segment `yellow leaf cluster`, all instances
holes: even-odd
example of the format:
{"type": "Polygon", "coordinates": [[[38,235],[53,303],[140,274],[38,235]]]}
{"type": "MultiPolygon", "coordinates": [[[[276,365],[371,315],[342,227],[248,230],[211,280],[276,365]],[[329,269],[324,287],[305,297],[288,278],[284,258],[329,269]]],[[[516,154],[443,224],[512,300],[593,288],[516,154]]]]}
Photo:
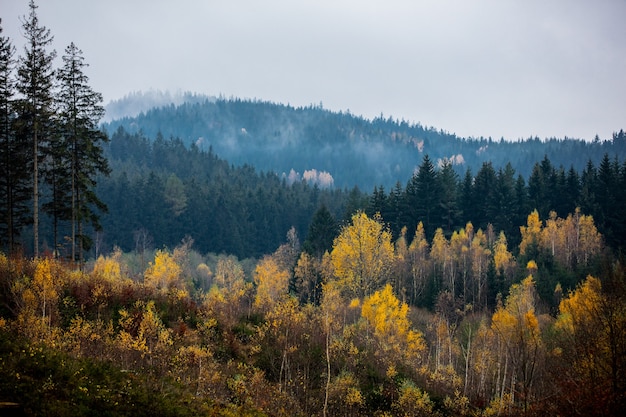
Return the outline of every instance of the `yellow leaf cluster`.
{"type": "Polygon", "coordinates": [[[114,283],[121,283],[124,279],[122,272],[121,261],[121,249],[116,248],[112,256],[104,256],[100,255],[93,265],[93,275],[100,277],[109,282],[114,283]]]}
{"type": "Polygon", "coordinates": [[[407,317],[408,311],[408,304],[400,302],[394,294],[391,285],[387,284],[382,290],[376,292],[371,296],[366,298],[363,303],[361,314],[374,329],[375,336],[381,341],[381,344],[402,353],[406,357],[413,357],[421,355],[425,348],[425,344],[421,333],[410,329],[410,323],[407,317]]]}
{"type": "Polygon", "coordinates": [[[539,244],[541,237],[542,223],[539,218],[539,214],[537,210],[535,210],[527,217],[527,226],[521,226],[520,229],[522,240],[519,246],[520,255],[524,255],[533,244],[539,244]]]}
{"type": "Polygon", "coordinates": [[[531,245],[537,245],[546,250],[562,265],[567,268],[571,268],[573,263],[580,263],[587,264],[593,256],[597,255],[602,248],[602,238],[596,227],[592,215],[582,215],[578,207],[574,213],[563,219],[558,217],[554,211],[549,214],[544,227],[535,209],[528,217],[527,226],[520,227],[522,238],[520,245],[520,254],[525,255],[531,245]]]}
{"type": "Polygon", "coordinates": [[[562,300],[559,306],[560,313],[556,325],[558,329],[567,331],[573,334],[576,328],[593,326],[598,315],[603,300],[601,284],[600,280],[592,276],[588,276],[586,280],[573,292],[566,298],[562,300]]]}
{"type": "Polygon", "coordinates": [[[426,391],[422,390],[409,381],[404,381],[400,388],[399,398],[394,402],[393,407],[400,415],[407,416],[426,416],[433,415],[434,404],[426,391]]]}
{"type": "Polygon", "coordinates": [[[508,250],[507,244],[507,240],[504,232],[500,232],[499,236],[494,246],[494,255],[493,253],[495,267],[497,271],[507,271],[511,269],[514,265],[515,261],[513,256],[508,250]]]}
{"type": "Polygon", "coordinates": [[[358,212],[352,216],[352,221],[351,225],[344,227],[339,236],[335,239],[333,249],[330,256],[335,277],[346,291],[353,295],[360,296],[372,294],[389,275],[394,263],[394,250],[391,233],[382,225],[382,219],[378,215],[371,220],[364,212],[358,212]]]}
{"type": "Polygon", "coordinates": [[[144,281],[146,285],[153,288],[166,290],[173,287],[182,287],[181,277],[182,271],[181,267],[170,253],[164,250],[157,250],[155,256],[154,262],[150,264],[144,275],[144,281]]]}
{"type": "Polygon", "coordinates": [[[535,285],[531,274],[520,283],[512,285],[504,306],[499,306],[492,317],[492,328],[511,349],[515,348],[525,351],[541,344],[539,324],[535,312],[535,285]]]}
{"type": "Polygon", "coordinates": [[[257,292],[254,303],[256,307],[263,308],[269,308],[283,297],[287,295],[289,282],[289,273],[281,269],[275,259],[270,256],[266,256],[256,265],[254,276],[254,281],[257,287],[257,292]]]}

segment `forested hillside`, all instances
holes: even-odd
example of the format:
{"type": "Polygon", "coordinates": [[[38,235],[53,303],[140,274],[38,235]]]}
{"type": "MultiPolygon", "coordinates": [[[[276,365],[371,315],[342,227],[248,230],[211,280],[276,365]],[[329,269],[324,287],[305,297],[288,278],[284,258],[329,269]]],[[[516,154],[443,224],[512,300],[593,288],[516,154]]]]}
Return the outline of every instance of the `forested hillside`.
{"type": "Polygon", "coordinates": [[[343,214],[364,206],[368,196],[357,190],[322,189],[300,182],[289,185],[276,174],[259,172],[250,166],[235,167],[210,151],[202,151],[194,146],[188,148],[178,139],[165,140],[160,136],[154,143],[137,134],[131,135],[120,128],[111,138],[107,153],[113,171],[110,177],[100,179],[98,189],[109,208],[109,213],[102,216],[103,230],[99,237],[100,251],[107,252],[118,246],[127,252],[146,245],[151,249],[155,247],[174,247],[186,236],[193,238],[198,251],[233,254],[242,257],[258,257],[275,249],[291,227],[295,227],[300,235],[304,236],[313,215],[319,207],[324,206],[340,221],[343,214]]]}
{"type": "Polygon", "coordinates": [[[440,229],[428,240],[420,222],[409,245],[406,235],[395,241],[381,219],[357,211],[330,243],[324,242],[328,213],[319,212],[311,226],[312,239],[302,245],[292,230],[276,250],[251,264],[226,255],[201,255],[188,240],[171,250],[125,253],[118,250],[93,262],[83,272],[59,260],[0,257],[0,398],[29,415],[140,415],[371,416],[513,416],[556,415],[617,416],[623,411],[626,367],[626,272],[622,262],[607,253],[591,217],[577,212],[542,222],[535,210],[526,219],[519,246],[509,246],[505,235],[476,229],[469,223],[446,238],[440,229]]]}
{"type": "Polygon", "coordinates": [[[97,244],[92,254],[107,253],[116,245],[128,252],[146,245],[151,248],[174,247],[187,236],[194,240],[196,249],[203,253],[209,252],[234,254],[241,258],[262,256],[278,246],[291,226],[303,240],[308,238],[308,228],[316,211],[324,205],[339,225],[360,208],[370,215],[380,213],[396,240],[406,226],[409,241],[419,222],[423,223],[426,236],[431,239],[439,227],[447,238],[469,222],[484,230],[491,228],[495,234],[504,232],[510,242],[516,246],[521,240],[519,227],[533,209],[537,209],[542,221],[549,220],[552,212],[564,218],[578,207],[585,213],[593,216],[608,245],[615,250],[624,247],[626,234],[626,204],[622,190],[626,187],[626,162],[603,156],[598,167],[589,160],[582,171],[555,166],[547,157],[536,161],[529,176],[525,177],[515,171],[510,164],[497,170],[492,163],[485,163],[473,174],[469,170],[460,177],[449,162],[438,168],[427,154],[419,163],[416,172],[391,188],[377,187],[371,190],[323,188],[300,181],[290,184],[275,173],[258,171],[250,166],[233,166],[210,151],[203,151],[194,145],[188,148],[180,139],[165,139],[160,135],[154,142],[139,134],[130,134],[119,127],[104,150],[113,171],[110,176],[99,178],[97,191],[110,210],[100,218],[104,230],[93,237],[97,244]]]}
{"type": "MultiPolygon", "coordinates": [[[[207,99],[203,101],[194,96],[192,101],[178,105],[171,105],[148,110],[134,117],[127,117],[105,123],[104,128],[111,135],[121,126],[131,134],[140,132],[153,142],[160,133],[164,138],[177,137],[187,146],[193,143],[203,150],[211,149],[220,157],[236,165],[248,164],[262,171],[271,171],[288,176],[292,170],[301,177],[308,171],[325,172],[332,176],[335,186],[342,188],[357,186],[366,191],[380,185],[390,189],[398,181],[405,182],[421,162],[424,155],[428,154],[436,166],[446,159],[452,162],[457,173],[463,175],[468,168],[475,172],[486,162],[491,162],[496,170],[509,163],[517,172],[525,177],[530,175],[534,164],[547,156],[554,165],[581,171],[590,159],[596,166],[605,154],[622,159],[626,156],[626,138],[622,132],[611,138],[601,138],[591,143],[573,138],[530,138],[520,141],[504,141],[499,138],[461,138],[441,130],[383,116],[370,121],[346,112],[332,112],[324,109],[321,105],[298,108],[276,103],[235,99],[207,99]]],[[[123,107],[123,101],[115,103],[117,108],[123,107]]]]}

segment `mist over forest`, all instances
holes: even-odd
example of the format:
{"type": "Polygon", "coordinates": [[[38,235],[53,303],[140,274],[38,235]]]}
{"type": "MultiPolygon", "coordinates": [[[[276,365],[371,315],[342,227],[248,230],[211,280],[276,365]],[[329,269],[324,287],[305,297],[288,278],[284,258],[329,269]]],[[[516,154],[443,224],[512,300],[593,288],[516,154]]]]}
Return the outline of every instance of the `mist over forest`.
{"type": "Polygon", "coordinates": [[[485,162],[491,162],[496,170],[510,164],[516,172],[526,178],[530,175],[534,164],[547,156],[556,167],[563,166],[565,170],[572,168],[581,171],[590,160],[597,165],[605,154],[623,159],[626,154],[626,144],[621,135],[609,138],[597,138],[592,142],[571,138],[529,138],[519,141],[508,141],[498,138],[461,138],[444,130],[382,115],[370,121],[349,112],[334,112],[324,109],[322,104],[296,108],[288,105],[261,101],[207,97],[186,93],[172,96],[168,93],[153,92],[130,95],[109,105],[107,120],[122,109],[137,114],[103,122],[103,128],[111,135],[120,127],[130,134],[140,133],[152,141],[159,137],[180,139],[187,147],[193,144],[201,150],[211,150],[217,155],[235,165],[250,165],[261,171],[271,171],[289,178],[301,178],[308,169],[326,173],[332,178],[334,187],[349,188],[356,186],[365,191],[370,191],[377,185],[389,190],[399,182],[403,184],[412,176],[426,153],[438,167],[445,161],[450,161],[458,175],[464,175],[468,169],[475,174],[485,162]]]}

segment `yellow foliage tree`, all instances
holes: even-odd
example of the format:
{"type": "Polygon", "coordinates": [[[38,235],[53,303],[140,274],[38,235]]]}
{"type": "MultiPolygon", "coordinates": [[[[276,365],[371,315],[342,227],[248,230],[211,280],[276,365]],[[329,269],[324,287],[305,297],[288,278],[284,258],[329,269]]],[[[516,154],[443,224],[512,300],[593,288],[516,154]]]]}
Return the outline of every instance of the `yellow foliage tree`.
{"type": "Polygon", "coordinates": [[[281,269],[275,259],[271,256],[265,256],[257,265],[254,274],[254,281],[257,288],[256,296],[254,302],[255,306],[264,310],[269,309],[282,298],[288,295],[288,288],[290,275],[288,271],[281,269]]]}
{"type": "Polygon", "coordinates": [[[365,399],[359,386],[358,381],[352,373],[344,372],[335,378],[328,388],[327,412],[331,415],[344,416],[360,415],[365,404],[365,399]]]}
{"type": "Polygon", "coordinates": [[[429,247],[425,234],[423,223],[419,222],[416,229],[414,237],[408,249],[408,254],[411,271],[411,298],[415,303],[420,295],[421,296],[426,286],[427,274],[429,266],[429,261],[428,257],[429,247]]]}
{"type": "Polygon", "coordinates": [[[588,215],[578,215],[578,237],[577,252],[578,260],[584,264],[588,264],[592,257],[600,252],[602,245],[602,238],[596,227],[592,216],[588,215]]]}
{"type": "Polygon", "coordinates": [[[110,282],[118,282],[122,281],[123,275],[122,276],[121,256],[122,254],[120,248],[115,248],[114,252],[112,256],[104,256],[100,255],[94,264],[92,273],[97,276],[101,277],[110,282]]]}
{"type": "Polygon", "coordinates": [[[520,226],[520,230],[522,239],[520,245],[519,244],[520,255],[525,255],[532,245],[539,245],[541,242],[542,227],[542,223],[539,218],[539,214],[536,209],[527,217],[527,226],[520,226]]]}
{"type": "Polygon", "coordinates": [[[175,289],[182,291],[181,297],[187,295],[185,286],[182,280],[182,269],[173,256],[168,251],[162,250],[157,250],[155,256],[154,262],[150,264],[144,275],[144,282],[146,286],[161,290],[166,292],[170,290],[175,289]]]}
{"type": "Polygon", "coordinates": [[[480,228],[474,235],[471,244],[472,268],[474,295],[474,301],[478,306],[486,305],[486,300],[487,274],[489,262],[491,255],[491,251],[488,247],[487,238],[480,228]]]}
{"type": "Polygon", "coordinates": [[[504,273],[504,275],[510,276],[515,265],[515,260],[511,252],[509,252],[506,237],[503,231],[501,231],[495,243],[493,250],[493,254],[494,264],[497,271],[504,273]]]}
{"type": "Polygon", "coordinates": [[[539,322],[535,314],[536,292],[532,274],[519,283],[512,285],[504,306],[500,305],[492,317],[492,328],[499,339],[506,347],[507,361],[511,361],[513,368],[513,373],[511,377],[511,384],[515,382],[519,387],[511,391],[512,395],[516,390],[519,394],[519,400],[525,411],[533,398],[533,393],[531,389],[536,378],[543,347],[539,322]]]}
{"type": "Polygon", "coordinates": [[[352,223],[344,228],[334,242],[333,249],[330,256],[335,277],[350,296],[362,297],[370,294],[378,288],[390,275],[394,261],[394,249],[390,231],[383,226],[381,217],[377,214],[372,220],[364,212],[358,212],[352,216],[352,223]]]}
{"type": "Polygon", "coordinates": [[[217,263],[213,285],[205,296],[203,306],[205,307],[209,320],[214,322],[216,318],[225,323],[234,323],[238,318],[243,298],[251,290],[252,284],[245,282],[245,275],[243,269],[234,257],[220,256],[217,263]]]}
{"type": "Polygon", "coordinates": [[[449,255],[450,251],[450,246],[441,228],[436,229],[431,245],[430,256],[434,273],[436,277],[443,278],[447,277],[448,265],[451,259],[449,255]]]}
{"type": "Polygon", "coordinates": [[[423,416],[425,417],[434,415],[434,404],[427,393],[419,388],[411,381],[405,380],[400,387],[399,397],[393,404],[393,408],[400,416],[423,416]]]}
{"type": "Polygon", "coordinates": [[[626,303],[623,298],[624,287],[618,288],[619,294],[608,294],[603,291],[601,281],[589,275],[569,296],[562,300],[559,307],[560,312],[555,325],[559,335],[561,344],[557,352],[565,370],[560,376],[566,390],[563,394],[567,399],[566,404],[572,404],[576,411],[589,415],[615,415],[616,410],[623,407],[623,398],[626,382],[624,375],[626,368],[626,303]]]}
{"type": "Polygon", "coordinates": [[[321,260],[314,257],[305,252],[302,252],[297,262],[294,272],[295,284],[295,288],[301,302],[304,303],[315,303],[319,301],[321,296],[322,275],[321,266],[321,260]]]}
{"type": "Polygon", "coordinates": [[[381,355],[392,360],[396,358],[415,364],[419,361],[426,348],[422,333],[412,330],[407,316],[408,312],[408,304],[400,302],[394,294],[391,285],[387,284],[382,290],[376,292],[364,300],[362,305],[361,314],[374,330],[374,334],[377,340],[381,355]]]}
{"type": "Polygon", "coordinates": [[[119,323],[121,329],[118,335],[117,342],[123,353],[126,360],[126,365],[133,365],[137,357],[132,353],[138,353],[142,359],[146,359],[149,366],[166,365],[167,361],[166,358],[170,352],[170,348],[173,343],[171,333],[173,332],[164,325],[155,308],[154,300],[146,303],[142,301],[137,301],[134,306],[134,311],[130,312],[125,309],[119,311],[120,318],[119,323]]]}

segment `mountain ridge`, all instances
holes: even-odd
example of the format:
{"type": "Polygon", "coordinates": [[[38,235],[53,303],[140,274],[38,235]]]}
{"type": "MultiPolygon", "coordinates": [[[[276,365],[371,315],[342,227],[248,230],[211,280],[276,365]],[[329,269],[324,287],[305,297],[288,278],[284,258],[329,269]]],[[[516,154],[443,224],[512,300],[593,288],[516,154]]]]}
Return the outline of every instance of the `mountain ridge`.
{"type": "MultiPolygon", "coordinates": [[[[336,112],[325,109],[320,105],[300,107],[258,100],[226,99],[185,93],[174,98],[168,93],[156,93],[156,100],[149,95],[128,96],[127,103],[147,101],[158,106],[142,110],[138,114],[108,120],[101,125],[110,135],[121,127],[131,134],[140,132],[155,141],[158,137],[181,139],[186,146],[195,146],[202,150],[210,149],[221,157],[236,165],[251,165],[261,171],[273,171],[289,181],[307,178],[321,186],[352,187],[356,185],[365,191],[380,185],[390,190],[398,182],[405,183],[413,174],[426,153],[439,165],[449,160],[461,176],[469,169],[475,174],[484,163],[491,162],[497,170],[510,162],[515,171],[527,178],[534,164],[546,156],[557,166],[582,170],[587,162],[599,163],[605,153],[622,160],[626,154],[625,140],[618,134],[607,140],[588,142],[580,139],[558,138],[540,139],[536,137],[516,141],[494,140],[490,138],[465,138],[416,123],[381,116],[371,120],[342,111],[336,112]]],[[[124,108],[124,99],[115,104],[118,110],[124,108]]]]}

